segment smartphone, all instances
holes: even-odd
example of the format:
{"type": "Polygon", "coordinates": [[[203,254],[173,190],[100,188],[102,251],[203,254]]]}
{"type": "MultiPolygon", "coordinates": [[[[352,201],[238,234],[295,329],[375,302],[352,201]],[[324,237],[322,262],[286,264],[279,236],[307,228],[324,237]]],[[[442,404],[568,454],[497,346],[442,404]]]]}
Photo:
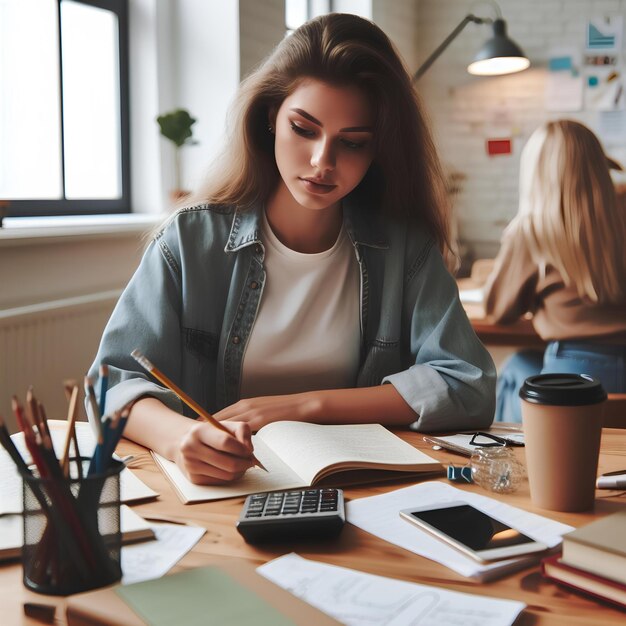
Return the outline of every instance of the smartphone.
{"type": "Polygon", "coordinates": [[[415,507],[400,511],[400,516],[407,521],[432,534],[480,563],[505,559],[547,550],[548,546],[534,540],[515,529],[462,501],[455,501],[427,507],[415,507]]]}

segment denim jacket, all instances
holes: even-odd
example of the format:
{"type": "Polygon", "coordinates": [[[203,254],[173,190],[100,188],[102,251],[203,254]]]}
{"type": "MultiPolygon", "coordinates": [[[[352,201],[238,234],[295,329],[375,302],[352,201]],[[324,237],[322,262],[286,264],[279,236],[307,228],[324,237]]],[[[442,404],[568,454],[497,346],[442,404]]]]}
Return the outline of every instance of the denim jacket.
{"type": "MultiPolygon", "coordinates": [[[[109,364],[109,388],[106,399],[107,413],[141,396],[154,396],[178,412],[191,415],[174,394],[158,385],[129,355],[136,348],[211,413],[238,401],[244,353],[256,317],[265,282],[264,247],[260,237],[261,207],[243,209],[231,207],[203,205],[180,210],[149,245],[137,270],[119,300],[106,327],[90,375],[96,377],[99,362],[109,364]]],[[[363,387],[391,383],[417,414],[412,428],[423,431],[484,428],[493,421],[495,369],[490,356],[476,336],[459,301],[457,287],[431,237],[425,231],[401,221],[381,220],[361,203],[344,198],[344,225],[353,245],[361,276],[361,355],[356,386],[363,387]]]]}

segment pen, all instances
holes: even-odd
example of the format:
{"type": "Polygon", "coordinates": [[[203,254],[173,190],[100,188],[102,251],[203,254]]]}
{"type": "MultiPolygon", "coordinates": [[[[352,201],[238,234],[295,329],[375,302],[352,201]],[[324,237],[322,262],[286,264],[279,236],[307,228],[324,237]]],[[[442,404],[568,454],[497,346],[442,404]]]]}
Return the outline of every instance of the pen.
{"type": "MultiPolygon", "coordinates": [[[[131,352],[131,356],[145,369],[164,385],[173,392],[190,408],[197,413],[202,420],[211,424],[220,430],[227,433],[232,436],[232,433],[217,420],[190,397],[172,381],[153,365],[139,350],[136,349],[131,352]]],[[[252,458],[257,466],[266,471],[268,471],[253,454],[252,458]]]]}

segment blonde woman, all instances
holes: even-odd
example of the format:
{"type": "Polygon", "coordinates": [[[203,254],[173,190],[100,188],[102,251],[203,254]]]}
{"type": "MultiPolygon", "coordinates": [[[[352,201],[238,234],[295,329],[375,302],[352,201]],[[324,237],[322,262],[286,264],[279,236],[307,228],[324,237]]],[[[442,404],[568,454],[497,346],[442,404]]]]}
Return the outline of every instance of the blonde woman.
{"type": "Polygon", "coordinates": [[[520,171],[520,202],[518,214],[506,229],[494,269],[487,283],[486,310],[498,322],[507,324],[530,311],[533,315],[533,324],[539,335],[549,343],[545,352],[525,351],[515,355],[505,364],[497,385],[496,421],[522,421],[518,391],[525,378],[536,373],[584,373],[599,378],[608,392],[626,392],[626,203],[616,193],[608,169],[617,165],[606,157],[598,140],[588,128],[576,121],[560,120],[547,123],[533,133],[523,150],[520,171]]]}
{"type": "Polygon", "coordinates": [[[109,412],[135,399],[125,435],[175,461],[192,482],[209,484],[238,479],[252,464],[251,432],[274,420],[297,420],[321,423],[375,422],[410,426],[419,430],[480,429],[492,423],[495,398],[495,371],[491,359],[474,334],[459,301],[455,281],[445,268],[442,255],[449,249],[447,206],[438,159],[409,77],[387,36],[373,23],[353,15],[332,14],[312,20],[284,39],[264,64],[243,82],[238,92],[226,150],[194,204],[179,211],[154,238],[107,325],[92,373],[101,361],[109,365],[110,387],[106,399],[109,412]],[[232,431],[230,436],[205,423],[194,421],[175,396],[147,376],[129,355],[137,347],[163,372],[232,431]]]}

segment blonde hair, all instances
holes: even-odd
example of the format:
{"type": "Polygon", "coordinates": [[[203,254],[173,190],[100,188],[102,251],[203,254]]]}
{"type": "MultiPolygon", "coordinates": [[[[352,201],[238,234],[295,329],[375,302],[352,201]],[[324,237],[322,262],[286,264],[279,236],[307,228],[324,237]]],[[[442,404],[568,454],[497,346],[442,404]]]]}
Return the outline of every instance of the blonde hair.
{"type": "Polygon", "coordinates": [[[623,301],[626,289],[626,257],[624,243],[626,231],[626,207],[618,198],[609,173],[609,166],[599,141],[586,126],[571,120],[550,121],[538,128],[530,137],[522,152],[520,172],[520,198],[519,211],[509,228],[520,230],[527,243],[533,259],[544,271],[547,265],[555,267],[561,275],[566,285],[573,285],[581,298],[601,303],[615,303],[623,301]]]}
{"type": "Polygon", "coordinates": [[[371,99],[376,112],[375,133],[375,156],[371,166],[355,192],[374,201],[373,205],[390,215],[396,214],[419,219],[431,233],[442,252],[447,255],[450,250],[449,211],[443,176],[432,139],[410,77],[391,42],[381,29],[368,20],[350,14],[328,14],[307,22],[283,40],[265,62],[242,82],[236,95],[224,151],[214,164],[205,183],[185,204],[209,203],[244,207],[266,202],[278,183],[279,175],[274,156],[274,137],[268,130],[270,116],[297,87],[303,79],[312,78],[335,85],[356,85],[371,99]]]}

